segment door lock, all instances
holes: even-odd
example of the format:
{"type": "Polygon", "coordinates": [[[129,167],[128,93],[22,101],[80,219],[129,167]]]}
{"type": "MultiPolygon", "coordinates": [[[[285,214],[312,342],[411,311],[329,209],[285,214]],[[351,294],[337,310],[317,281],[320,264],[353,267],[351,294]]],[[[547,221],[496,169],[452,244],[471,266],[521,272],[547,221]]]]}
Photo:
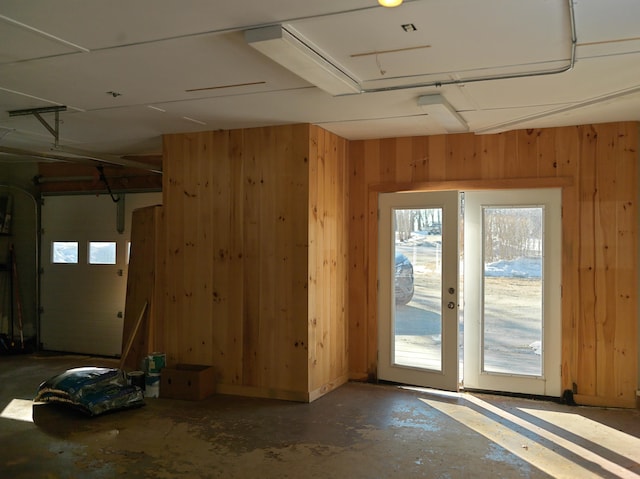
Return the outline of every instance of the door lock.
{"type": "Polygon", "coordinates": [[[449,294],[454,294],[455,292],[455,288],[451,287],[448,290],[449,294]]]}
{"type": "Polygon", "coordinates": [[[453,302],[449,302],[447,305],[448,309],[454,309],[455,307],[455,303],[453,302]]]}

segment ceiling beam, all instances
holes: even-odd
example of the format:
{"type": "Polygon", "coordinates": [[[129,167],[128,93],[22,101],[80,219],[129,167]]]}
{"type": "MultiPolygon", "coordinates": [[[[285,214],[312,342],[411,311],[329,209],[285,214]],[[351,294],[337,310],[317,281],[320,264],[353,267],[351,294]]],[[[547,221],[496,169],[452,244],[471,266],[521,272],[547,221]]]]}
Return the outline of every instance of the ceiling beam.
{"type": "Polygon", "coordinates": [[[162,174],[161,167],[154,165],[110,155],[97,154],[69,147],[61,147],[51,148],[55,152],[60,151],[62,154],[51,153],[0,146],[0,154],[4,153],[8,155],[33,158],[47,160],[51,160],[69,162],[95,166],[97,164],[106,164],[143,170],[158,174],[162,174]]]}

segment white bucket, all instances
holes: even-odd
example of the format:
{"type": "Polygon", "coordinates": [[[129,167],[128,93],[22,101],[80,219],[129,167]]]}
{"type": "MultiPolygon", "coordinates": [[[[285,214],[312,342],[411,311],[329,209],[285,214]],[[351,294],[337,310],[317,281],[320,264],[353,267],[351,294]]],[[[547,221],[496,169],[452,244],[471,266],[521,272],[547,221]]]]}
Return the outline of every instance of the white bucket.
{"type": "Polygon", "coordinates": [[[145,378],[145,397],[155,398],[159,398],[160,380],[160,374],[147,374],[145,378]]]}

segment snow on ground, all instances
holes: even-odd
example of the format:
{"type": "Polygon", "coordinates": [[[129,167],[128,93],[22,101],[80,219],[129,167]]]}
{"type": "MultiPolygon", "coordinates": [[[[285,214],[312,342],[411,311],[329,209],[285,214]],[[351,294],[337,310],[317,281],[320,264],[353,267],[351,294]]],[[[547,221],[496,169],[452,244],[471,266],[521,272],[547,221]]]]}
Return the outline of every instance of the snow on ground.
{"type": "Polygon", "coordinates": [[[485,276],[496,277],[538,278],[541,278],[542,268],[542,257],[523,257],[512,260],[502,260],[491,263],[485,264],[485,276]]]}
{"type": "MultiPolygon", "coordinates": [[[[492,277],[538,278],[542,278],[542,257],[523,257],[510,260],[501,260],[485,264],[485,276],[492,277]]],[[[411,233],[410,237],[403,241],[396,241],[396,247],[415,247],[422,246],[434,248],[437,252],[441,247],[441,236],[432,234],[426,231],[417,231],[411,233]]],[[[430,271],[423,268],[421,264],[415,264],[416,262],[412,261],[414,268],[416,272],[430,271]]]]}
{"type": "Polygon", "coordinates": [[[540,341],[534,341],[528,346],[533,350],[536,355],[541,355],[542,353],[542,342],[540,341]]]}

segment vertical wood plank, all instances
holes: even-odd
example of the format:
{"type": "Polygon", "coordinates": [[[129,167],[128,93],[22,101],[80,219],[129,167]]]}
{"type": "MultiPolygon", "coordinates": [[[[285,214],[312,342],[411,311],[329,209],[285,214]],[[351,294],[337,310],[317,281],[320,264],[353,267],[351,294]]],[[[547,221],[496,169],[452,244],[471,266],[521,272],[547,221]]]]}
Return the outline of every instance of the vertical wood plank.
{"type": "Polygon", "coordinates": [[[481,135],[479,139],[479,148],[478,157],[481,169],[480,178],[485,179],[500,178],[504,177],[503,162],[498,159],[505,157],[503,152],[505,135],[499,134],[497,135],[481,135]]]}
{"type": "Polygon", "coordinates": [[[447,143],[449,162],[446,166],[446,178],[467,179],[477,179],[481,177],[482,173],[482,169],[481,160],[478,155],[476,149],[476,136],[472,134],[458,134],[456,135],[450,135],[447,139],[447,143]]]}
{"type": "Polygon", "coordinates": [[[308,242],[309,246],[308,261],[309,268],[308,275],[308,299],[309,309],[307,342],[308,352],[309,388],[314,389],[317,378],[320,335],[318,324],[321,320],[321,258],[321,251],[322,247],[321,240],[321,206],[319,202],[320,179],[319,172],[320,152],[323,148],[324,140],[321,130],[313,126],[310,133],[309,168],[309,237],[308,242]]]}
{"type": "MultiPolygon", "coordinates": [[[[198,276],[203,281],[199,295],[199,312],[211,310],[211,330],[206,337],[211,344],[201,346],[209,349],[212,353],[208,363],[215,366],[220,375],[219,381],[230,381],[235,369],[228,340],[232,323],[228,319],[232,313],[230,309],[230,236],[233,230],[231,219],[231,168],[229,156],[229,132],[213,132],[205,136],[208,148],[202,153],[201,182],[203,204],[198,235],[202,245],[198,248],[202,265],[196,266],[196,270],[203,270],[198,276]]],[[[206,342],[203,336],[201,343],[206,342]]]]}
{"type": "Polygon", "coordinates": [[[297,298],[306,298],[308,290],[305,286],[308,269],[308,240],[307,236],[308,226],[307,208],[308,196],[308,171],[307,166],[309,142],[308,125],[290,125],[277,129],[276,143],[277,147],[276,154],[281,173],[278,178],[279,197],[278,202],[279,257],[284,276],[288,278],[289,288],[284,288],[281,292],[279,307],[282,313],[278,320],[282,323],[282,335],[277,341],[285,346],[286,355],[282,364],[276,365],[280,370],[280,387],[301,391],[308,391],[308,383],[307,352],[301,344],[307,337],[308,301],[301,301],[297,298]]]}
{"type": "Polygon", "coordinates": [[[283,352],[278,346],[276,339],[280,332],[276,317],[277,304],[276,299],[276,284],[283,284],[286,288],[285,278],[281,277],[277,268],[275,253],[276,245],[274,240],[277,238],[275,228],[276,215],[275,192],[275,175],[277,166],[274,161],[275,149],[275,132],[269,128],[259,128],[257,134],[260,147],[260,161],[259,200],[261,204],[261,211],[259,222],[260,235],[262,239],[258,247],[258,260],[261,265],[258,281],[259,315],[258,320],[259,326],[257,367],[259,372],[258,386],[263,387],[267,384],[277,385],[278,376],[271,366],[281,360],[283,352]]]}
{"type": "Polygon", "coordinates": [[[339,235],[339,263],[340,267],[339,281],[342,286],[339,290],[339,298],[336,306],[340,314],[340,321],[338,335],[338,354],[340,358],[340,363],[337,375],[345,381],[348,379],[349,371],[349,330],[348,326],[349,310],[348,294],[349,290],[349,223],[350,212],[349,207],[351,196],[349,189],[348,146],[347,140],[338,137],[338,155],[336,159],[340,177],[340,191],[337,196],[341,202],[339,206],[340,230],[339,235]]]}
{"type": "MultiPolygon", "coordinates": [[[[371,192],[367,189],[364,193],[365,215],[365,227],[364,231],[366,235],[363,239],[363,244],[367,245],[365,252],[366,256],[365,261],[366,281],[360,286],[366,288],[367,306],[365,310],[366,315],[365,340],[364,350],[366,351],[365,363],[367,376],[371,378],[377,377],[377,343],[378,339],[377,314],[377,203],[377,194],[371,192]]],[[[368,185],[379,183],[386,177],[381,176],[381,164],[384,160],[380,156],[380,141],[374,140],[365,143],[365,180],[368,185]]]]}
{"type": "Polygon", "coordinates": [[[328,273],[327,236],[328,221],[327,212],[327,198],[326,179],[327,155],[326,134],[319,135],[316,170],[316,194],[317,204],[316,243],[317,253],[316,258],[317,289],[316,296],[317,300],[316,309],[317,321],[315,325],[315,347],[316,355],[315,360],[314,379],[320,374],[326,357],[325,349],[326,319],[328,312],[328,305],[330,289],[326,287],[331,278],[328,273]]]}
{"type": "MultiPolygon", "coordinates": [[[[578,184],[563,189],[562,196],[562,268],[562,347],[562,390],[572,390],[576,380],[578,355],[577,347],[578,341],[577,328],[580,315],[580,303],[578,293],[579,287],[579,245],[574,235],[566,232],[580,232],[579,215],[578,184]]],[[[578,141],[576,128],[569,127],[557,130],[556,139],[556,151],[559,176],[564,177],[577,178],[578,141]]]]}
{"type": "Polygon", "coordinates": [[[415,182],[427,181],[429,176],[429,151],[428,147],[429,141],[428,137],[412,137],[412,164],[413,170],[411,180],[415,182]]]}
{"type": "MultiPolygon", "coordinates": [[[[195,211],[196,215],[193,221],[195,244],[191,246],[197,258],[193,276],[195,283],[193,303],[195,316],[209,319],[196,322],[203,323],[196,332],[197,336],[192,339],[194,352],[192,361],[198,364],[216,364],[217,357],[224,348],[216,337],[216,326],[220,325],[219,318],[225,315],[226,311],[218,312],[215,307],[220,305],[220,298],[224,298],[225,306],[227,299],[226,290],[218,291],[216,281],[221,272],[214,260],[215,253],[225,249],[224,245],[228,243],[228,218],[221,218],[219,214],[220,209],[212,206],[224,199],[228,206],[228,184],[215,181],[222,176],[228,180],[228,168],[226,135],[222,133],[209,133],[200,135],[201,159],[194,171],[196,175],[193,184],[197,191],[196,205],[191,214],[195,211]],[[219,243],[215,248],[214,237],[219,243]],[[219,226],[214,234],[215,225],[219,226]],[[225,233],[219,234],[224,227],[225,233]]],[[[222,365],[216,369],[218,373],[228,370],[222,355],[222,365]]]]}
{"type": "Polygon", "coordinates": [[[594,205],[595,294],[596,296],[595,311],[596,357],[596,395],[605,396],[615,390],[613,367],[614,350],[613,350],[616,321],[615,309],[616,305],[616,223],[616,159],[613,154],[616,148],[617,130],[614,125],[596,125],[597,133],[595,180],[596,185],[597,201],[594,205]]]}
{"type": "Polygon", "coordinates": [[[558,162],[556,145],[558,141],[556,137],[557,129],[552,129],[551,128],[539,130],[537,141],[537,177],[552,177],[557,176],[558,168],[558,162]]]}
{"type": "Polygon", "coordinates": [[[598,193],[596,187],[596,159],[597,133],[594,128],[588,126],[579,128],[580,133],[579,200],[580,207],[579,220],[579,233],[577,238],[579,246],[579,297],[582,298],[580,316],[578,324],[578,354],[576,378],[579,394],[595,395],[597,386],[596,375],[596,356],[597,352],[595,320],[597,295],[595,279],[596,240],[595,235],[595,206],[598,200],[598,193]]]}
{"type": "Polygon", "coordinates": [[[447,155],[447,135],[437,135],[435,136],[428,137],[428,175],[427,180],[432,181],[447,180],[447,163],[450,159],[447,155]]]}
{"type": "Polygon", "coordinates": [[[395,154],[396,152],[396,138],[384,138],[379,141],[380,148],[379,155],[379,170],[378,172],[379,178],[383,178],[390,181],[396,181],[397,176],[396,174],[396,170],[398,166],[398,160],[395,154]]]}
{"type": "Polygon", "coordinates": [[[613,345],[613,357],[612,373],[615,388],[614,393],[616,397],[634,403],[633,391],[637,388],[638,372],[638,361],[630,361],[629,357],[638,356],[638,322],[633,320],[637,315],[638,274],[637,270],[638,260],[638,180],[639,140],[638,130],[630,123],[618,124],[616,148],[614,154],[616,158],[616,256],[615,260],[616,268],[615,275],[616,289],[615,308],[616,328],[613,345]]]}
{"type": "MultiPolygon", "coordinates": [[[[198,255],[196,251],[197,231],[197,215],[200,191],[197,183],[201,161],[197,160],[202,153],[202,135],[194,134],[189,138],[187,158],[195,158],[195,161],[187,161],[184,165],[184,182],[182,188],[183,197],[181,214],[184,219],[183,224],[183,233],[182,242],[179,246],[182,251],[183,265],[190,265],[194,268],[198,261],[198,255]]],[[[179,318],[181,323],[180,347],[182,354],[182,362],[198,364],[198,348],[193,344],[207,326],[208,321],[194,321],[189,318],[196,318],[196,295],[197,282],[193,274],[182,274],[182,283],[175,293],[181,305],[179,318]]],[[[208,310],[202,313],[207,314],[208,310]]]]}
{"type": "Polygon", "coordinates": [[[413,143],[412,138],[408,137],[404,137],[400,138],[397,138],[395,146],[395,151],[393,155],[397,160],[396,177],[395,181],[402,183],[407,183],[411,181],[413,176],[415,159],[414,161],[412,149],[413,143]]]}
{"type": "Polygon", "coordinates": [[[367,314],[369,304],[366,293],[367,276],[366,263],[366,254],[368,250],[366,241],[367,199],[367,182],[359,179],[367,177],[365,143],[362,141],[350,142],[348,146],[349,168],[349,241],[348,255],[349,265],[349,294],[348,298],[349,312],[349,318],[348,335],[350,339],[349,344],[349,375],[351,379],[361,380],[367,378],[367,362],[368,354],[366,347],[368,343],[367,314]]]}
{"type": "Polygon", "coordinates": [[[167,361],[174,364],[183,361],[182,338],[182,329],[179,321],[182,316],[182,299],[180,290],[184,273],[184,250],[183,246],[184,217],[182,213],[183,209],[184,195],[183,191],[185,170],[185,159],[189,157],[189,145],[192,138],[188,135],[169,135],[163,139],[163,202],[165,215],[164,234],[166,241],[166,266],[167,276],[165,303],[165,331],[164,342],[167,353],[167,361]]]}
{"type": "Polygon", "coordinates": [[[228,284],[228,304],[226,320],[228,324],[226,343],[226,354],[228,370],[224,372],[224,379],[231,384],[238,385],[243,383],[244,348],[245,302],[243,298],[252,291],[245,292],[245,285],[243,273],[245,269],[244,247],[245,241],[245,225],[244,206],[245,178],[243,144],[243,133],[240,129],[229,132],[230,189],[229,194],[229,221],[230,225],[229,238],[229,266],[226,272],[226,280],[228,284]]]}
{"type": "Polygon", "coordinates": [[[507,175],[512,178],[531,178],[538,177],[537,139],[540,133],[540,129],[530,129],[526,130],[519,130],[516,132],[517,142],[517,161],[507,161],[507,175]]]}
{"type": "Polygon", "coordinates": [[[323,139],[321,149],[318,175],[319,179],[318,189],[322,215],[321,226],[322,230],[321,277],[321,328],[319,328],[319,350],[321,354],[320,363],[322,367],[319,371],[318,377],[322,379],[322,371],[329,368],[331,360],[329,336],[331,332],[331,319],[333,311],[331,306],[333,285],[333,270],[332,266],[333,258],[332,244],[333,224],[335,219],[331,207],[333,189],[332,178],[332,168],[331,137],[323,133],[323,139]]]}
{"type": "Polygon", "coordinates": [[[244,171],[243,186],[244,235],[243,268],[242,272],[243,282],[243,290],[250,293],[243,298],[244,305],[242,351],[243,356],[242,383],[254,385],[259,384],[259,370],[260,304],[261,298],[260,283],[262,264],[260,260],[260,245],[262,241],[260,225],[262,202],[260,194],[261,175],[260,164],[260,156],[262,149],[256,130],[243,131],[243,163],[244,171]]]}

